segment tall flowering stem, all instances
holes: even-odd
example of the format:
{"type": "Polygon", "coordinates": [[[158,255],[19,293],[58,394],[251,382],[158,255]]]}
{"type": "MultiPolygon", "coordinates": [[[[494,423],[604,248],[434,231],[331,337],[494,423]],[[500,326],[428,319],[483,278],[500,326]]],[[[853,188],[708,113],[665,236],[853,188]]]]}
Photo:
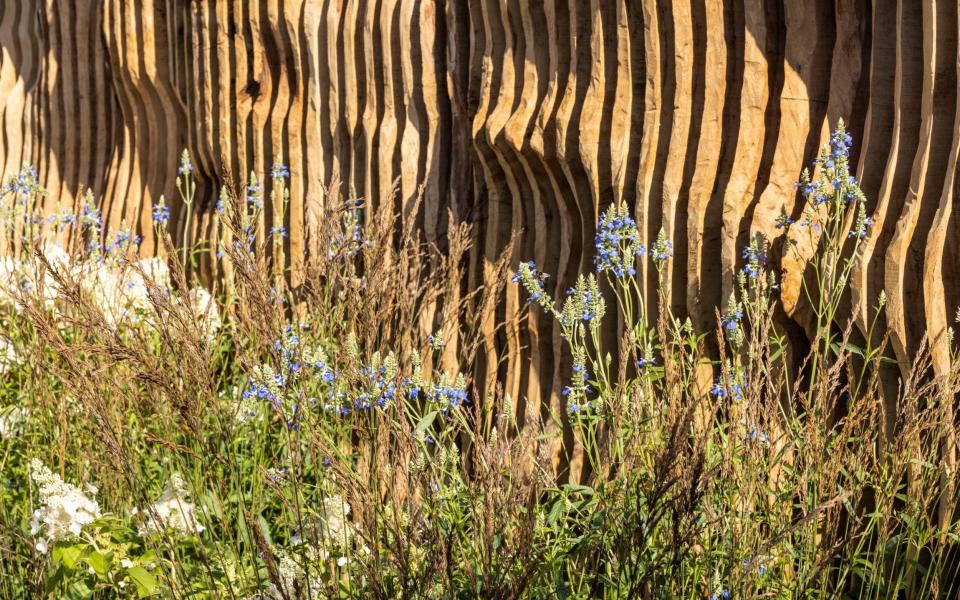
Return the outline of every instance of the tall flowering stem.
{"type": "MultiPolygon", "coordinates": [[[[841,119],[815,162],[816,178],[812,177],[809,170],[804,170],[797,185],[808,201],[803,220],[797,224],[801,230],[806,230],[811,246],[822,245],[822,252],[815,252],[810,262],[815,274],[815,287],[811,288],[805,278],[802,284],[805,295],[816,316],[817,345],[821,343],[824,357],[831,351],[832,328],[853,268],[863,242],[873,221],[866,215],[865,198],[851,169],[849,156],[852,139],[841,119]],[[847,240],[852,240],[852,249],[848,244],[847,240]]],[[[795,240],[790,239],[787,246],[795,252],[799,252],[795,240]]]]}
{"type": "MultiPolygon", "coordinates": [[[[555,318],[561,326],[561,334],[568,344],[573,361],[570,383],[561,390],[566,399],[566,408],[584,442],[583,448],[592,464],[601,464],[599,437],[601,424],[610,417],[610,401],[615,399],[617,385],[610,371],[613,360],[609,353],[604,352],[601,323],[607,307],[601,288],[601,278],[605,277],[617,299],[617,306],[627,328],[626,345],[621,351],[635,358],[636,369],[646,370],[656,368],[654,329],[648,327],[644,297],[637,275],[641,260],[651,259],[662,283],[663,272],[673,253],[672,245],[661,230],[653,248],[647,249],[641,242],[640,233],[626,206],[620,203],[609,207],[599,218],[595,240],[595,273],[580,276],[567,292],[561,308],[543,287],[548,275],[539,272],[534,262],[521,263],[512,279],[524,288],[530,301],[555,318]]],[[[653,396],[645,391],[641,396],[651,401],[653,396]]],[[[649,386],[649,378],[642,379],[649,386]]]]}
{"type": "Polygon", "coordinates": [[[189,271],[188,254],[190,224],[192,217],[192,206],[196,191],[196,183],[192,176],[194,167],[191,162],[188,150],[184,149],[182,153],[178,170],[178,176],[176,180],[176,186],[182,200],[186,207],[186,217],[183,224],[182,264],[185,271],[189,271]]]}
{"type": "Polygon", "coordinates": [[[39,185],[36,169],[32,165],[24,164],[18,174],[10,177],[3,186],[0,186],[0,199],[4,198],[9,195],[13,200],[13,205],[8,209],[4,206],[4,218],[9,235],[13,238],[19,229],[21,223],[25,230],[22,234],[22,238],[27,241],[34,241],[34,229],[37,217],[33,216],[34,208],[39,197],[47,194],[46,190],[39,185]]]}
{"type": "Polygon", "coordinates": [[[283,274],[284,266],[283,240],[288,237],[288,233],[284,225],[286,209],[289,201],[289,192],[286,186],[286,181],[290,176],[289,170],[283,163],[278,161],[272,166],[271,175],[272,184],[271,199],[273,210],[273,225],[270,232],[273,243],[273,268],[275,285],[279,290],[284,280],[283,274]]]}

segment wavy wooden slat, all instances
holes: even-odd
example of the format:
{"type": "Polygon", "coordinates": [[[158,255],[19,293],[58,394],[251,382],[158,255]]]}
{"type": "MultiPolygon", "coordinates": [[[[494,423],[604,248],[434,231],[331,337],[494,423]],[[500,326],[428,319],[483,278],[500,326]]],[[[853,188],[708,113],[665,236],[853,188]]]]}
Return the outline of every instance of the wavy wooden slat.
{"type": "Polygon", "coordinates": [[[776,82],[770,80],[772,52],[768,39],[772,34],[768,29],[765,5],[759,0],[744,0],[742,6],[738,5],[735,15],[736,38],[742,38],[742,74],[739,82],[739,105],[735,110],[736,132],[726,131],[726,137],[737,136],[734,141],[735,157],[725,173],[720,174],[719,181],[724,183],[721,209],[723,226],[720,237],[720,301],[725,302],[732,292],[741,249],[747,237],[746,232],[748,210],[755,205],[758,181],[764,154],[768,115],[773,116],[770,97],[776,82]]]}
{"type": "MultiPolygon", "coordinates": [[[[828,87],[817,86],[821,98],[812,97],[811,102],[818,112],[825,96],[825,118],[820,122],[819,133],[821,144],[826,143],[830,135],[832,125],[844,117],[849,123],[847,127],[854,131],[853,121],[860,122],[860,116],[853,114],[854,100],[860,83],[862,62],[860,57],[863,37],[863,20],[858,17],[856,6],[844,4],[835,6],[834,15],[836,28],[829,67],[829,75],[813,73],[813,77],[822,77],[830,83],[828,87]]],[[[783,274],[781,287],[784,308],[811,336],[816,327],[814,312],[803,292],[803,278],[809,282],[815,280],[815,273],[808,265],[821,240],[820,232],[815,228],[806,227],[801,222],[790,229],[795,245],[782,256],[783,274]]],[[[824,209],[817,209],[804,203],[803,210],[814,209],[825,215],[824,209]]],[[[815,119],[811,124],[811,134],[815,129],[815,119]]],[[[852,214],[847,217],[852,220],[852,214]]]]}
{"type": "MultiPolygon", "coordinates": [[[[40,33],[39,20],[32,18],[39,13],[39,5],[34,2],[4,3],[0,8],[0,115],[4,133],[0,138],[0,174],[6,178],[19,172],[24,163],[34,163],[36,155],[34,150],[36,121],[32,107],[42,104],[37,95],[41,74],[41,49],[32,46],[28,40],[39,38],[40,33]]],[[[0,229],[0,243],[4,249],[11,248],[12,242],[5,226],[0,229]]],[[[45,180],[48,173],[44,172],[45,180]]]]}
{"type": "MultiPolygon", "coordinates": [[[[950,357],[949,329],[952,325],[954,316],[953,307],[948,304],[949,300],[960,297],[960,274],[957,261],[957,249],[960,244],[956,235],[958,215],[954,208],[957,196],[957,188],[960,165],[960,105],[955,101],[960,95],[960,46],[957,35],[960,13],[955,6],[950,5],[940,24],[941,30],[948,38],[944,43],[942,61],[943,72],[938,69],[938,81],[944,81],[945,87],[952,80],[956,86],[953,90],[953,124],[943,126],[952,139],[944,170],[943,183],[934,187],[940,192],[939,202],[925,241],[922,278],[926,325],[933,355],[933,368],[939,376],[947,375],[950,357]]],[[[922,229],[917,237],[924,235],[922,229]]]]}
{"type": "MultiPolygon", "coordinates": [[[[829,133],[829,124],[824,121],[830,91],[831,51],[834,41],[830,27],[833,16],[832,3],[799,0],[784,3],[784,17],[786,25],[783,72],[784,80],[780,100],[780,112],[776,146],[770,167],[769,182],[753,209],[750,232],[770,240],[778,237],[776,220],[782,209],[797,218],[804,205],[798,199],[795,184],[802,169],[817,152],[829,133]],[[798,140],[805,140],[805,147],[798,140]]],[[[806,257],[813,253],[813,248],[804,244],[809,238],[805,230],[789,236],[799,242],[798,252],[788,251],[783,253],[784,273],[781,283],[781,298],[786,313],[797,313],[802,295],[801,284],[806,257]]],[[[796,316],[809,331],[811,327],[808,311],[800,310],[796,316]]],[[[797,224],[791,229],[796,230],[803,225],[797,224]]]]}
{"type": "MultiPolygon", "coordinates": [[[[546,89],[539,78],[547,72],[541,65],[545,50],[534,35],[534,18],[545,21],[543,13],[531,5],[527,10],[518,10],[519,3],[509,3],[507,16],[512,30],[522,33],[521,39],[525,41],[516,58],[519,66],[516,70],[522,82],[520,90],[510,115],[504,126],[503,139],[517,159],[519,186],[530,200],[523,218],[528,223],[531,258],[546,272],[555,272],[557,265],[555,253],[549,253],[548,209],[543,199],[552,193],[545,175],[546,171],[541,156],[531,150],[530,144],[535,112],[542,102],[546,89]]],[[[553,379],[553,321],[536,311],[531,311],[527,318],[530,370],[538,375],[527,377],[522,393],[535,413],[544,412],[544,405],[556,404],[551,386],[553,379]]]]}
{"type": "MultiPolygon", "coordinates": [[[[722,233],[722,198],[715,187],[719,166],[724,157],[723,147],[724,127],[731,120],[723,118],[730,110],[726,105],[728,89],[734,82],[727,82],[727,42],[729,34],[720,2],[706,2],[696,20],[704,24],[694,29],[695,45],[698,49],[695,78],[702,87],[702,92],[693,96],[702,103],[693,110],[701,116],[695,126],[698,134],[690,141],[697,146],[688,194],[686,230],[688,240],[686,263],[686,310],[698,330],[709,330],[714,324],[713,308],[723,303],[716,283],[721,276],[716,257],[722,233]]],[[[694,10],[699,12],[701,7],[694,6],[694,10]]]]}
{"type": "MultiPolygon", "coordinates": [[[[538,222],[535,245],[544,269],[557,275],[552,290],[555,296],[560,296],[574,282],[579,269],[579,214],[560,152],[559,131],[557,127],[558,112],[563,99],[570,67],[569,45],[565,43],[569,35],[569,14],[565,6],[555,2],[543,2],[542,9],[526,26],[536,31],[538,27],[549,33],[541,43],[535,45],[536,66],[541,74],[536,75],[538,94],[542,94],[541,99],[534,108],[537,112],[530,132],[530,150],[539,158],[539,167],[537,171],[539,202],[537,206],[538,222]],[[550,241],[559,238],[571,241],[557,249],[550,241]]],[[[544,390],[549,396],[548,403],[551,414],[564,415],[565,403],[560,392],[566,384],[571,365],[570,357],[560,350],[562,342],[559,329],[554,323],[548,334],[541,339],[551,345],[548,356],[551,360],[552,378],[548,380],[544,377],[541,385],[550,387],[544,390]]],[[[547,451],[555,463],[559,463],[561,445],[558,441],[547,451]]]]}
{"type": "Polygon", "coordinates": [[[915,23],[916,27],[903,29],[904,43],[922,47],[922,57],[918,69],[921,75],[919,110],[920,120],[917,145],[913,152],[913,160],[908,188],[902,201],[891,239],[885,249],[884,276],[885,289],[888,299],[886,312],[892,345],[902,365],[909,365],[915,345],[911,343],[908,330],[906,298],[909,293],[907,287],[911,283],[905,270],[914,266],[907,264],[911,238],[921,209],[920,204],[926,190],[926,178],[929,167],[934,131],[934,81],[936,68],[935,33],[936,4],[932,0],[922,2],[919,22],[915,23]]]}
{"type": "MultiPolygon", "coordinates": [[[[896,13],[897,5],[891,2],[881,4],[874,8],[871,25],[872,29],[870,54],[868,114],[865,122],[857,172],[857,176],[866,198],[867,211],[872,215],[878,215],[878,208],[889,154],[896,149],[891,143],[893,136],[895,97],[895,79],[897,55],[896,13]]],[[[879,261],[871,261],[882,227],[875,224],[862,244],[864,259],[855,264],[851,278],[852,303],[859,315],[861,331],[867,331],[871,319],[878,318],[881,330],[886,327],[883,312],[876,313],[875,308],[883,283],[877,276],[879,261]]]]}
{"type": "MultiPolygon", "coordinates": [[[[654,183],[659,141],[659,130],[661,126],[661,114],[664,102],[662,90],[663,69],[661,63],[660,25],[656,2],[652,0],[643,0],[642,5],[643,26],[642,35],[644,76],[644,112],[639,152],[640,158],[637,181],[636,201],[634,213],[640,235],[640,241],[648,249],[656,238],[660,223],[659,213],[656,209],[661,198],[654,196],[654,183]]],[[[655,290],[652,282],[654,278],[648,261],[641,261],[638,271],[642,287],[649,298],[655,290]]]]}
{"type": "Polygon", "coordinates": [[[684,196],[683,179],[688,161],[696,161],[696,147],[690,148],[690,133],[693,117],[693,99],[697,92],[694,88],[694,60],[692,6],[691,0],[679,0],[667,5],[660,5],[661,15],[669,33],[669,47],[671,51],[667,56],[668,68],[672,75],[667,86],[672,96],[670,136],[662,148],[664,155],[661,186],[659,197],[662,217],[662,228],[674,245],[674,259],[664,270],[664,301],[675,314],[685,313],[686,296],[684,289],[687,240],[685,235],[686,221],[682,217],[686,210],[687,200],[684,196]]]}

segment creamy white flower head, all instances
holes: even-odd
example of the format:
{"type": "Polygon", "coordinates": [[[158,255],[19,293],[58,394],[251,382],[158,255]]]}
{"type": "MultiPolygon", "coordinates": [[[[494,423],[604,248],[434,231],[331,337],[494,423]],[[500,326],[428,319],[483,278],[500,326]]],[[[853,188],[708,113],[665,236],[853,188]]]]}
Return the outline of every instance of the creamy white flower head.
{"type": "Polygon", "coordinates": [[[349,503],[339,496],[327,496],[315,514],[305,519],[303,530],[299,533],[292,536],[291,540],[294,544],[309,543],[317,544],[321,547],[344,548],[349,545],[353,535],[353,530],[348,519],[351,509],[349,503]]]}
{"type": "Polygon", "coordinates": [[[13,368],[20,364],[20,358],[14,345],[14,344],[5,338],[0,337],[0,375],[6,374],[8,372],[13,368]]]}
{"type": "Polygon", "coordinates": [[[0,407],[0,439],[11,438],[15,437],[21,427],[27,420],[29,416],[29,411],[26,407],[18,406],[0,407]]]}
{"type": "Polygon", "coordinates": [[[346,543],[353,532],[347,519],[351,511],[351,507],[344,499],[339,496],[331,496],[324,499],[321,516],[325,522],[326,533],[330,540],[335,543],[346,543]]]}
{"type": "Polygon", "coordinates": [[[0,304],[11,306],[17,306],[16,296],[16,292],[20,276],[20,264],[12,257],[8,256],[0,257],[0,304]]]}
{"type": "MultiPolygon", "coordinates": [[[[19,307],[18,298],[28,295],[40,293],[42,299],[47,308],[52,308],[56,297],[56,283],[51,271],[35,260],[32,250],[24,249],[24,253],[20,260],[8,256],[0,257],[0,303],[19,307]]],[[[70,269],[70,257],[60,246],[50,241],[45,241],[40,249],[50,267],[59,270],[70,269]]]]}
{"type": "Polygon", "coordinates": [[[196,317],[208,340],[212,340],[221,326],[222,322],[217,304],[215,299],[204,287],[196,287],[189,291],[190,304],[193,308],[196,317]]]}
{"type": "Polygon", "coordinates": [[[65,269],[70,267],[71,259],[67,252],[58,244],[47,240],[43,245],[41,249],[44,257],[51,266],[57,269],[65,269]]]}
{"type": "Polygon", "coordinates": [[[24,257],[20,265],[20,273],[18,281],[18,286],[21,294],[41,301],[48,310],[55,310],[55,302],[58,296],[58,284],[53,275],[53,270],[63,274],[73,269],[70,256],[57,244],[48,240],[43,243],[40,250],[47,264],[43,264],[34,258],[31,250],[29,255],[24,257]]]}
{"type": "MultiPolygon", "coordinates": [[[[88,263],[81,266],[80,274],[83,287],[91,294],[111,327],[116,327],[126,323],[138,323],[154,309],[148,293],[148,288],[143,276],[131,267],[117,266],[104,262],[99,264],[88,263]]],[[[152,263],[143,269],[151,275],[155,272],[163,278],[162,267],[152,263]]]]}
{"type": "Polygon", "coordinates": [[[81,283],[85,290],[92,296],[94,301],[102,311],[109,325],[114,326],[118,325],[123,319],[125,301],[122,281],[115,270],[106,264],[99,264],[89,263],[82,266],[80,273],[81,283]]]}
{"type": "Polygon", "coordinates": [[[139,273],[132,268],[119,268],[116,277],[121,286],[119,290],[119,302],[122,312],[121,320],[127,319],[132,323],[139,323],[146,316],[153,312],[153,303],[150,296],[147,280],[139,273]]]}
{"type": "Polygon", "coordinates": [[[144,273],[158,288],[165,289],[171,288],[171,277],[168,265],[165,259],[157,257],[152,257],[143,259],[138,262],[139,267],[144,273]]]}
{"type": "Polygon", "coordinates": [[[52,307],[55,296],[55,291],[52,279],[48,272],[44,271],[46,276],[42,276],[43,286],[38,286],[38,273],[39,265],[19,262],[10,257],[4,257],[0,263],[0,303],[15,308],[18,313],[22,311],[22,301],[39,296],[47,307],[52,307]]]}
{"type": "Polygon", "coordinates": [[[167,487],[159,499],[145,512],[147,520],[142,531],[151,533],[171,529],[186,533],[200,533],[206,528],[197,522],[195,505],[189,501],[189,491],[180,474],[173,473],[167,487]]]}
{"type": "Polygon", "coordinates": [[[294,597],[298,586],[306,595],[306,588],[309,587],[309,597],[317,598],[321,597],[322,581],[317,577],[313,577],[308,583],[303,563],[316,563],[326,559],[326,554],[322,555],[313,548],[307,548],[303,558],[297,557],[290,553],[280,549],[274,550],[274,560],[280,585],[279,587],[273,582],[268,582],[259,593],[251,597],[251,599],[264,600],[284,600],[294,597]]]}
{"type": "Polygon", "coordinates": [[[38,537],[36,544],[37,550],[44,554],[48,550],[49,545],[67,537],[79,535],[83,527],[92,522],[100,516],[100,509],[98,503],[75,486],[66,483],[38,460],[34,458],[31,463],[31,477],[39,489],[39,497],[42,507],[35,510],[31,520],[31,534],[38,537]]]}

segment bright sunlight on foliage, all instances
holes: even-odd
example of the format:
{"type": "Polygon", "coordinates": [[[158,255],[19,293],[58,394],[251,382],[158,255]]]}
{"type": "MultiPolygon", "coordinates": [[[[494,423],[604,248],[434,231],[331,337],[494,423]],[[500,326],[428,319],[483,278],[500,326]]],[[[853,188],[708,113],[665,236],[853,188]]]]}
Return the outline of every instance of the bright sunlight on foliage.
{"type": "Polygon", "coordinates": [[[265,227],[267,210],[284,214],[289,170],[275,165],[266,186],[252,174],[243,198],[220,197],[218,239],[176,248],[166,231],[188,222],[195,209],[193,168],[186,152],[178,166],[178,188],[187,219],[174,219],[164,201],[151,210],[162,243],[157,256],[139,260],[136,239],[126,227],[108,231],[92,197],[77,213],[33,214],[42,187],[30,167],[3,185],[7,239],[17,239],[18,258],[4,258],[0,278],[0,596],[5,598],[899,598],[957,594],[957,473],[937,458],[958,436],[952,406],[960,382],[960,361],[942,378],[932,377],[928,353],[920,353],[895,402],[880,395],[880,375],[889,368],[883,338],[852,344],[850,327],[836,323],[854,262],[871,221],[848,163],[851,140],[841,123],[799,187],[809,203],[797,224],[785,212],[777,225],[789,235],[775,243],[757,236],[744,248],[736,287],[725,306],[717,307],[717,330],[706,333],[676,319],[657,298],[645,297],[636,273],[642,261],[662,276],[672,259],[672,244],[662,232],[649,249],[644,246],[628,206],[611,206],[599,217],[593,272],[581,274],[564,298],[554,298],[532,262],[514,263],[512,280],[527,293],[531,310],[559,322],[571,366],[558,414],[515,414],[515,400],[492,391],[478,398],[473,378],[482,342],[475,332],[511,279],[508,247],[492,266],[497,285],[463,294],[461,268],[470,243],[469,227],[451,222],[443,248],[422,244],[413,225],[391,214],[367,212],[363,201],[328,195],[322,219],[324,252],[311,259],[298,286],[289,285],[282,258],[287,230],[265,227]],[[819,249],[810,261],[804,291],[814,322],[808,355],[800,355],[777,324],[778,273],[769,257],[795,252],[801,235],[819,249]],[[582,453],[584,479],[559,478],[547,450],[559,444],[582,453]],[[202,263],[216,254],[219,278],[202,277],[202,263]],[[572,424],[573,439],[563,440],[559,422],[572,424]]]}

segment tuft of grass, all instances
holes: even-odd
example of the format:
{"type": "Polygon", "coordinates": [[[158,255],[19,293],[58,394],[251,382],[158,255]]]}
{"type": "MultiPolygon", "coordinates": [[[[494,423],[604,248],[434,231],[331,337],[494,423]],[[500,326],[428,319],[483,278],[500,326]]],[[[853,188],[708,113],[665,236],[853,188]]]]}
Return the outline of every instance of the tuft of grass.
{"type": "MultiPolygon", "coordinates": [[[[510,247],[492,267],[494,286],[467,292],[460,286],[471,242],[469,227],[451,221],[443,248],[422,243],[412,221],[330,193],[322,204],[316,248],[303,268],[290,273],[285,252],[286,168],[274,165],[267,192],[254,174],[243,197],[220,194],[217,239],[172,243],[164,204],[153,212],[160,243],[156,259],[137,260],[137,240],[128,230],[106,231],[91,198],[79,213],[25,218],[42,189],[29,169],[3,186],[5,231],[17,254],[3,263],[0,347],[0,596],[14,598],[545,598],[950,597],[958,592],[956,475],[951,468],[957,433],[952,408],[960,377],[956,353],[946,375],[934,376],[926,346],[901,382],[895,422],[889,424],[878,378],[887,365],[885,337],[871,328],[857,346],[852,322],[838,327],[841,299],[869,221],[846,159],[851,141],[841,123],[810,174],[800,182],[810,207],[802,223],[781,222],[788,231],[783,253],[816,246],[804,290],[815,323],[809,353],[800,357],[779,327],[777,271],[768,263],[771,241],[757,237],[745,250],[735,292],[718,312],[715,332],[698,332],[669,312],[660,298],[645,298],[635,273],[641,259],[663,274],[673,250],[663,233],[646,249],[626,206],[610,206],[597,225],[595,272],[581,275],[562,300],[550,297],[535,264],[520,263],[511,277],[531,298],[531,309],[555,318],[572,364],[559,415],[514,414],[514,401],[495,389],[481,399],[471,377],[481,350],[480,321],[508,285],[510,247]],[[584,479],[565,483],[554,472],[553,449],[563,444],[558,420],[572,424],[584,479]],[[198,279],[212,248],[217,285],[208,291],[198,279]],[[605,318],[621,324],[613,340],[605,318]]],[[[192,208],[191,171],[186,153],[179,167],[185,204],[192,208]]],[[[882,297],[862,321],[875,324],[882,297]]]]}

